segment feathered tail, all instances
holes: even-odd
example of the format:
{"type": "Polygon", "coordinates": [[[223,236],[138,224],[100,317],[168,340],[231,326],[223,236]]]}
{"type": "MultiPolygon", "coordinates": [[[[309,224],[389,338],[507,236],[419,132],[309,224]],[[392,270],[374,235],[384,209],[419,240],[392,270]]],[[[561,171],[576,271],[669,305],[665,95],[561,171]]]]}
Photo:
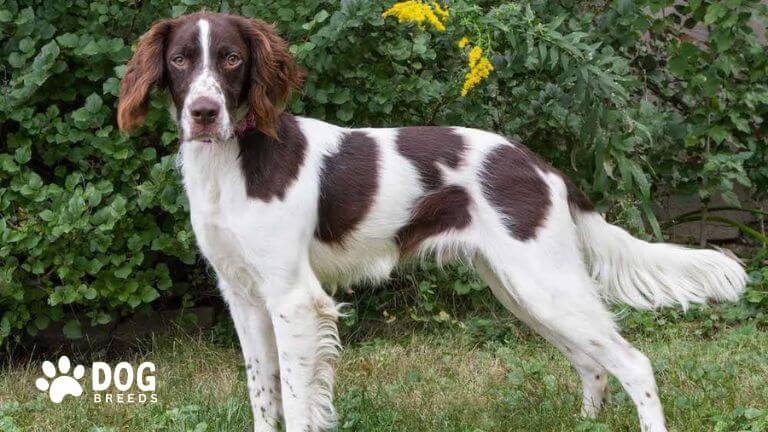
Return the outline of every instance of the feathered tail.
{"type": "Polygon", "coordinates": [[[745,288],[747,276],[740,263],[715,250],[699,250],[666,243],[650,243],[633,237],[624,230],[608,223],[597,212],[574,209],[573,214],[582,247],[592,276],[599,284],[605,298],[627,304],[636,308],[651,309],[678,304],[685,308],[691,303],[703,303],[710,299],[720,301],[737,301],[745,288]]]}

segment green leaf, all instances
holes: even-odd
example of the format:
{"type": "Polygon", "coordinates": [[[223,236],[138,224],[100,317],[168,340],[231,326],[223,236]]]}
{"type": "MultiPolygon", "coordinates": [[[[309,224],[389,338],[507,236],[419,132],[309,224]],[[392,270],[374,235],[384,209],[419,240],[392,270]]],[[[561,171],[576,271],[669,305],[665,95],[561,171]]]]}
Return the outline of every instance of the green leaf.
{"type": "Polygon", "coordinates": [[[66,338],[71,339],[78,339],[82,337],[82,329],[79,320],[73,319],[70,320],[63,326],[62,331],[66,338]]]}
{"type": "Polygon", "coordinates": [[[88,112],[92,113],[96,113],[103,105],[103,101],[101,97],[95,93],[93,93],[86,98],[85,108],[88,112]]]}
{"type": "Polygon", "coordinates": [[[39,217],[44,221],[49,222],[53,220],[55,215],[54,214],[50,209],[46,209],[39,213],[39,217]]]}
{"type": "Polygon", "coordinates": [[[68,48],[75,48],[78,44],[80,39],[78,35],[71,33],[66,33],[57,37],[56,40],[61,46],[68,48]]]}
{"type": "Polygon", "coordinates": [[[721,125],[716,125],[707,130],[707,135],[711,137],[717,144],[721,144],[724,140],[730,136],[728,129],[721,125]]]}
{"type": "Polygon", "coordinates": [[[10,321],[7,316],[3,316],[0,320],[0,343],[6,339],[10,334],[11,329],[10,322],[10,321]]]}
{"type": "Polygon", "coordinates": [[[453,289],[457,294],[462,295],[468,294],[472,289],[471,285],[459,280],[455,280],[453,284],[453,289]]]}
{"type": "Polygon", "coordinates": [[[40,315],[35,318],[34,323],[37,328],[37,329],[42,330],[46,329],[49,325],[50,321],[49,317],[45,315],[40,315]]]}
{"type": "Polygon", "coordinates": [[[31,157],[31,145],[24,145],[24,146],[17,148],[14,154],[14,159],[20,164],[25,164],[30,161],[31,157]]]}
{"type": "Polygon", "coordinates": [[[315,15],[314,20],[317,23],[322,23],[331,15],[324,9],[320,11],[315,15]]]}
{"type": "Polygon", "coordinates": [[[719,1],[715,1],[710,3],[707,9],[706,13],[704,17],[704,25],[710,25],[714,23],[726,13],[726,10],[723,4],[719,1]]]}
{"type": "Polygon", "coordinates": [[[354,110],[351,108],[346,106],[340,108],[336,111],[336,115],[338,119],[344,122],[346,122],[352,119],[354,114],[354,110]]]}
{"type": "Polygon", "coordinates": [[[19,167],[13,160],[10,155],[4,154],[0,154],[0,169],[8,173],[15,173],[19,171],[19,167]]]}
{"type": "Polygon", "coordinates": [[[159,292],[155,289],[150,287],[145,287],[142,292],[141,297],[141,298],[144,303],[149,303],[160,297],[160,296],[159,292]]]}
{"type": "Polygon", "coordinates": [[[124,264],[116,270],[114,272],[115,277],[122,279],[126,279],[132,272],[132,266],[129,264],[124,264]]]}

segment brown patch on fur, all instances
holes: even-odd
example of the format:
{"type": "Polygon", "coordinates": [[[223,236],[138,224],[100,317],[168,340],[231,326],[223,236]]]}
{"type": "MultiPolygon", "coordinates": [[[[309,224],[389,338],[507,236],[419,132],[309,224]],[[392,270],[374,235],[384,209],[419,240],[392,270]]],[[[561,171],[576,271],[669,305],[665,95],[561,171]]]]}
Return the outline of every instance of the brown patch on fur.
{"type": "Polygon", "coordinates": [[[344,237],[361,222],[372,206],[378,187],[378,148],[376,142],[363,132],[355,131],[345,135],[336,154],[325,156],[321,174],[320,195],[318,209],[318,224],[315,231],[315,238],[327,243],[342,243],[344,237]]]}
{"type": "Polygon", "coordinates": [[[510,141],[529,159],[530,163],[544,173],[551,173],[557,175],[562,179],[566,186],[567,198],[571,211],[578,210],[585,212],[594,212],[595,208],[593,204],[589,199],[576,185],[571,179],[562,172],[544,160],[525,146],[517,141],[510,141]]]}
{"type": "Polygon", "coordinates": [[[465,189],[459,186],[447,186],[428,194],[419,199],[413,209],[409,223],[398,231],[396,240],[402,253],[406,254],[414,251],[421,242],[430,237],[452,229],[459,229],[464,228],[470,224],[471,218],[468,207],[471,200],[465,189]]]}
{"type": "Polygon", "coordinates": [[[117,117],[119,129],[124,132],[129,132],[142,124],[148,110],[149,94],[151,88],[162,83],[164,77],[165,63],[164,53],[165,41],[174,26],[175,20],[166,19],[157,22],[141,37],[136,51],[127,66],[125,74],[121,82],[121,86],[117,117]]]}
{"type": "Polygon", "coordinates": [[[430,190],[436,189],[444,184],[437,164],[441,164],[455,169],[460,163],[466,146],[462,137],[449,128],[445,127],[438,127],[418,126],[416,127],[406,127],[398,129],[397,143],[398,151],[405,157],[415,164],[419,172],[421,182],[425,189],[430,190]]]}
{"type": "Polygon", "coordinates": [[[541,168],[549,165],[520,143],[515,145],[500,145],[489,154],[484,163],[481,177],[483,185],[483,191],[486,198],[497,210],[505,216],[504,224],[509,232],[516,238],[524,241],[535,237],[537,229],[543,224],[551,204],[549,187],[539,173],[537,169],[545,171],[541,168]]]}
{"type": "Polygon", "coordinates": [[[254,115],[257,129],[267,136],[278,138],[279,116],[292,91],[300,87],[305,75],[304,71],[297,65],[289,51],[287,42],[278,36],[274,26],[257,19],[249,19],[241,17],[232,17],[237,21],[249,47],[251,54],[251,83],[248,97],[251,111],[254,115]]]}
{"type": "Polygon", "coordinates": [[[243,133],[238,139],[240,149],[241,169],[245,178],[247,196],[269,202],[274,198],[283,199],[288,188],[296,179],[304,160],[306,148],[306,140],[298,125],[296,118],[290,114],[284,113],[279,116],[279,125],[277,129],[277,139],[254,129],[243,133]]]}

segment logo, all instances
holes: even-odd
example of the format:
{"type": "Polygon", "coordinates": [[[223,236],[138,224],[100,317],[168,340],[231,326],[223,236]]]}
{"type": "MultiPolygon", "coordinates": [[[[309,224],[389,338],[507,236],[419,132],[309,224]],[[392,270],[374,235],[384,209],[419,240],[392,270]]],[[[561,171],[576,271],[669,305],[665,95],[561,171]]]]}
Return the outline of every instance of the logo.
{"type": "Polygon", "coordinates": [[[59,358],[57,367],[49,361],[45,361],[42,365],[43,374],[49,379],[42,377],[37,379],[35,382],[36,387],[41,391],[48,392],[50,400],[56,404],[61,403],[65,396],[70,395],[76,397],[82,396],[83,389],[79,382],[84,376],[85,370],[82,365],[77,365],[73,370],[72,376],[68,375],[71,366],[69,358],[66,355],[59,358]]]}
{"type": "MultiPolygon", "coordinates": [[[[104,403],[131,404],[136,403],[157,402],[156,388],[155,365],[151,362],[143,362],[136,369],[129,362],[120,362],[113,369],[109,364],[102,362],[93,362],[90,369],[92,397],[93,403],[104,403]]],[[[45,376],[37,379],[34,384],[40,391],[47,392],[51,401],[58,404],[64,400],[65,396],[80,397],[83,393],[83,387],[80,382],[86,374],[86,368],[82,365],[78,365],[71,369],[71,362],[67,356],[61,356],[58,361],[56,366],[50,361],[43,362],[42,369],[45,376]]]]}

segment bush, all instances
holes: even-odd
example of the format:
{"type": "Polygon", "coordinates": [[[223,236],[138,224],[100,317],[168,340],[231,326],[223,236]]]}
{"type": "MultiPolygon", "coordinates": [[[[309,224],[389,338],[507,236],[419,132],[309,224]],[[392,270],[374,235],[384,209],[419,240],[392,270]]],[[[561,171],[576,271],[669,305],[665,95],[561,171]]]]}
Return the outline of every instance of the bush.
{"type": "MultiPolygon", "coordinates": [[[[382,17],[385,5],[361,0],[290,2],[286,0],[179,1],[127,2],[68,0],[47,3],[6,0],[0,4],[0,61],[3,83],[0,116],[0,341],[45,329],[51,321],[66,321],[63,330],[68,337],[79,337],[82,323],[99,326],[162,301],[189,301],[211,286],[197,255],[174,160],[177,139],[161,97],[154,99],[144,130],[131,139],[116,131],[114,116],[119,81],[136,39],[157,18],[194,11],[203,7],[276,21],[300,63],[310,71],[302,94],[290,102],[290,111],[345,125],[459,124],[494,130],[520,138],[576,178],[601,207],[636,232],[663,233],[651,209],[653,197],[674,192],[698,193],[705,199],[720,193],[735,204],[734,183],[755,191],[768,190],[768,156],[763,122],[768,110],[765,50],[749,24],[752,19],[765,24],[766,8],[759,0],[695,1],[675,7],[682,16],[656,13],[674,2],[655,0],[587,2],[534,0],[515,3],[451,1],[445,32],[382,17]],[[462,98],[468,50],[456,47],[463,36],[486,53],[495,70],[462,98]],[[700,23],[714,30],[702,44],[686,41],[679,30],[700,23]]],[[[464,291],[470,282],[455,285],[464,291]]]]}

